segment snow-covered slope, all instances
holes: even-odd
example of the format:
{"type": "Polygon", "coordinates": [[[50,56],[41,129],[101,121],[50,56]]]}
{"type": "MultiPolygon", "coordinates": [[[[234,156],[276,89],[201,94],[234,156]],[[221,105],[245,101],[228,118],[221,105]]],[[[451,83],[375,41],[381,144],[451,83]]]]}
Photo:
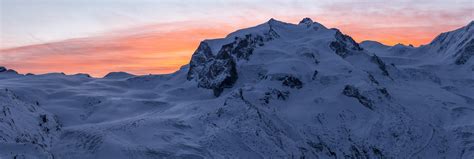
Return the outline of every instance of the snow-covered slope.
{"type": "Polygon", "coordinates": [[[441,65],[447,65],[451,64],[462,65],[467,65],[471,67],[473,65],[471,56],[474,56],[474,21],[471,21],[469,24],[456,30],[443,33],[436,37],[431,43],[415,48],[411,46],[407,46],[400,44],[393,46],[386,46],[374,41],[365,41],[360,44],[369,51],[379,55],[392,56],[399,57],[403,57],[422,60],[424,64],[428,63],[432,64],[441,65]]]}
{"type": "MultiPolygon", "coordinates": [[[[15,128],[2,126],[2,132],[17,132],[26,129],[30,130],[29,136],[39,135],[49,137],[43,143],[48,146],[44,148],[35,148],[35,144],[21,147],[9,138],[0,141],[2,145],[14,145],[0,151],[2,156],[29,156],[35,154],[57,158],[444,158],[474,158],[474,81],[472,61],[469,41],[472,37],[472,24],[444,35],[449,42],[436,42],[417,48],[402,45],[390,47],[374,42],[366,42],[359,44],[336,29],[329,29],[305,17],[299,24],[289,24],[272,19],[258,26],[237,31],[222,39],[204,40],[195,51],[189,64],[172,74],[162,75],[134,76],[126,73],[112,73],[103,78],[94,78],[84,75],[66,75],[58,73],[28,76],[0,70],[0,88],[9,90],[4,96],[16,96],[11,100],[1,99],[0,104],[19,109],[15,114],[32,116],[18,123],[15,128]],[[54,122],[45,126],[58,126],[54,133],[46,134],[42,131],[42,125],[28,125],[21,122],[34,123],[35,114],[47,114],[54,122]],[[34,107],[42,111],[28,112],[22,108],[34,107]],[[441,45],[450,45],[449,49],[438,51],[441,45]],[[407,50],[404,54],[395,50],[407,50]],[[447,38],[451,36],[463,38],[447,38]]],[[[2,123],[11,118],[0,116],[2,123]]]]}
{"type": "Polygon", "coordinates": [[[0,156],[7,158],[18,158],[25,157],[29,158],[34,156],[46,158],[52,156],[51,151],[53,144],[57,139],[61,130],[61,126],[56,117],[50,113],[44,110],[38,102],[32,103],[23,102],[16,94],[6,88],[1,90],[0,91],[0,104],[1,108],[0,119],[0,148],[1,146],[0,156]]]}

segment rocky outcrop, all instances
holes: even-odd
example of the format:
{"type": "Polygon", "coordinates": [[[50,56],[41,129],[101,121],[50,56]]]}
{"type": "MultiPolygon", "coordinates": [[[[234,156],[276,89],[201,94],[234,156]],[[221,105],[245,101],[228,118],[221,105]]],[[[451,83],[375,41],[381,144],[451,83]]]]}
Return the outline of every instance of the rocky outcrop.
{"type": "Polygon", "coordinates": [[[359,44],[353,40],[350,36],[344,34],[338,30],[337,29],[333,29],[336,31],[335,36],[335,41],[332,41],[330,44],[330,48],[338,55],[344,58],[348,56],[353,54],[354,51],[360,51],[364,50],[359,46],[359,44]]]}
{"type": "Polygon", "coordinates": [[[187,80],[195,80],[198,82],[198,86],[203,88],[212,89],[216,97],[220,95],[225,88],[232,87],[235,82],[238,78],[236,62],[242,60],[249,60],[249,58],[257,47],[263,46],[265,41],[272,40],[279,37],[277,33],[273,29],[269,20],[269,30],[262,35],[258,34],[247,34],[242,37],[235,37],[233,42],[223,45],[217,54],[213,53],[211,48],[206,41],[200,43],[199,47],[194,53],[191,59],[189,70],[187,76],[187,80]]]}
{"type": "Polygon", "coordinates": [[[473,55],[474,57],[474,39],[471,39],[465,46],[456,53],[458,56],[455,62],[457,65],[461,65],[466,63],[473,55]]]}
{"type": "Polygon", "coordinates": [[[208,44],[207,42],[201,42],[199,46],[192,56],[191,60],[189,64],[190,65],[189,70],[187,75],[187,79],[190,80],[198,77],[201,70],[203,70],[204,65],[205,63],[214,59],[214,55],[212,53],[211,49],[208,44]]]}
{"type": "Polygon", "coordinates": [[[197,51],[193,55],[190,64],[190,68],[188,72],[187,79],[191,80],[195,79],[198,83],[198,87],[206,88],[213,90],[215,96],[219,96],[224,88],[230,87],[234,84],[238,77],[237,73],[236,64],[233,57],[229,53],[232,49],[230,44],[223,46],[221,50],[217,56],[213,55],[210,48],[206,42],[202,42],[199,47],[197,51]]]}
{"type": "Polygon", "coordinates": [[[297,78],[293,76],[285,76],[281,77],[278,77],[277,80],[282,81],[282,85],[288,87],[292,88],[301,89],[303,87],[303,83],[297,78]]]}
{"type": "Polygon", "coordinates": [[[350,85],[346,85],[342,93],[347,96],[350,97],[356,98],[359,102],[359,103],[372,110],[373,110],[373,102],[368,98],[362,95],[359,90],[355,87],[350,85]]]}
{"type": "Polygon", "coordinates": [[[298,26],[299,25],[307,25],[305,26],[309,27],[314,23],[313,20],[307,17],[303,19],[299,22],[298,26]]]}
{"type": "Polygon", "coordinates": [[[390,76],[387,70],[387,66],[386,65],[378,56],[374,54],[371,59],[372,62],[375,63],[382,72],[382,73],[384,76],[388,76],[388,77],[390,76]]]}
{"type": "Polygon", "coordinates": [[[261,99],[260,97],[260,101],[262,101],[262,104],[265,105],[269,104],[272,98],[273,99],[283,100],[283,101],[288,99],[289,97],[290,92],[288,91],[283,91],[276,89],[269,89],[264,95],[261,99]]]}

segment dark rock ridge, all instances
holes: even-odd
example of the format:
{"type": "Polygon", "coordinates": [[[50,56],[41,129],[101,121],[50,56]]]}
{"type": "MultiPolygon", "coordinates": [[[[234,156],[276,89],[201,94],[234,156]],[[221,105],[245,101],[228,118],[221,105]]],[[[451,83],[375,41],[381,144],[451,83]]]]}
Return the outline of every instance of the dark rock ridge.
{"type": "MultiPolygon", "coordinates": [[[[342,93],[347,96],[350,97],[356,98],[359,102],[359,103],[372,110],[373,110],[373,105],[372,101],[368,98],[362,95],[359,90],[355,87],[351,85],[346,85],[342,93]]],[[[385,91],[386,93],[386,90],[385,91]]]]}
{"type": "Polygon", "coordinates": [[[378,68],[381,70],[383,75],[390,77],[389,73],[388,73],[386,65],[378,56],[374,54],[371,59],[373,63],[374,62],[376,65],[377,63],[378,68]]]}
{"type": "Polygon", "coordinates": [[[303,19],[299,22],[299,25],[305,24],[304,25],[310,26],[314,23],[313,20],[307,17],[303,19]]]}
{"type": "Polygon", "coordinates": [[[190,64],[190,69],[188,73],[187,79],[190,80],[194,79],[198,82],[198,86],[209,89],[213,89],[215,96],[219,96],[223,89],[227,87],[231,87],[237,79],[237,75],[236,64],[233,58],[229,54],[228,50],[230,45],[227,45],[227,48],[223,47],[217,56],[212,55],[210,48],[206,42],[202,42],[198,49],[192,57],[190,64]]]}
{"type": "Polygon", "coordinates": [[[270,20],[268,23],[268,31],[260,35],[258,34],[247,34],[242,37],[237,37],[230,43],[223,45],[217,54],[213,54],[208,42],[205,41],[201,42],[198,48],[193,55],[190,62],[190,67],[187,76],[187,80],[195,80],[198,82],[198,86],[203,88],[212,89],[215,96],[219,96],[224,88],[232,87],[238,77],[236,65],[236,62],[242,60],[249,60],[249,58],[252,54],[255,48],[264,45],[264,42],[272,40],[280,36],[273,30],[271,23],[272,24],[274,20],[270,20]]]}
{"type": "Polygon", "coordinates": [[[364,49],[360,47],[358,43],[353,40],[350,36],[346,35],[339,31],[340,30],[335,29],[336,31],[335,38],[336,40],[330,43],[330,48],[338,55],[344,58],[350,55],[354,54],[354,52],[363,50],[364,49]]]}
{"type": "Polygon", "coordinates": [[[465,64],[473,55],[474,57],[474,39],[471,39],[464,47],[457,52],[455,56],[458,55],[457,59],[456,59],[455,63],[459,65],[465,64]]]}

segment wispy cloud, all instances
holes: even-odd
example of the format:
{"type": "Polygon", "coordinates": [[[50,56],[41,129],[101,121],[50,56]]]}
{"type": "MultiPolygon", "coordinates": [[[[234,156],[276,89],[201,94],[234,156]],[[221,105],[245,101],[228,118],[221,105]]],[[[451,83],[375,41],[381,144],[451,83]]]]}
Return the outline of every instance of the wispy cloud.
{"type": "Polygon", "coordinates": [[[100,36],[72,39],[68,40],[1,50],[0,51],[0,63],[24,73],[29,72],[39,73],[54,72],[63,72],[71,74],[80,72],[89,73],[95,76],[101,76],[111,71],[128,71],[137,74],[162,73],[170,73],[176,71],[180,66],[189,62],[190,56],[201,40],[207,38],[212,38],[223,37],[229,30],[216,27],[205,27],[193,26],[193,22],[185,23],[181,22],[177,24],[163,24],[151,25],[106,33],[100,36]],[[176,29],[169,29],[172,25],[176,29]]]}
{"type": "Polygon", "coordinates": [[[16,46],[13,48],[0,50],[0,64],[13,68],[22,72],[44,73],[53,71],[71,73],[84,72],[99,76],[111,71],[127,71],[138,74],[159,73],[168,73],[174,71],[187,62],[200,40],[221,37],[237,29],[256,25],[272,18],[295,23],[304,17],[309,17],[329,27],[338,28],[358,41],[367,40],[375,40],[390,45],[399,43],[419,45],[429,43],[437,34],[463,26],[474,19],[474,2],[470,0],[454,0],[450,1],[440,0],[396,0],[392,1],[366,0],[232,0],[225,1],[215,0],[189,0],[185,1],[163,0],[138,0],[134,1],[120,0],[76,1],[50,0],[38,1],[34,0],[3,0],[1,7],[0,48],[16,46]]]}

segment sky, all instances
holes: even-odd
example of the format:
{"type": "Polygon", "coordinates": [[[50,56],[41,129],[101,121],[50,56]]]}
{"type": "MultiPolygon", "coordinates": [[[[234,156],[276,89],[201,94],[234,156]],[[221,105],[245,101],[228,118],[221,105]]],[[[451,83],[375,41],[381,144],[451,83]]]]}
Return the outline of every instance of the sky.
{"type": "Polygon", "coordinates": [[[113,71],[124,71],[136,74],[154,74],[171,73],[188,63],[192,54],[201,40],[222,37],[235,30],[263,23],[272,18],[287,22],[296,23],[306,16],[328,27],[340,29],[344,33],[353,37],[356,41],[375,40],[388,45],[393,45],[398,43],[418,45],[429,43],[438,34],[464,26],[474,19],[474,1],[470,0],[303,0],[158,0],[0,0],[0,65],[12,68],[22,73],[64,72],[68,74],[87,73],[99,77],[113,71]]]}

